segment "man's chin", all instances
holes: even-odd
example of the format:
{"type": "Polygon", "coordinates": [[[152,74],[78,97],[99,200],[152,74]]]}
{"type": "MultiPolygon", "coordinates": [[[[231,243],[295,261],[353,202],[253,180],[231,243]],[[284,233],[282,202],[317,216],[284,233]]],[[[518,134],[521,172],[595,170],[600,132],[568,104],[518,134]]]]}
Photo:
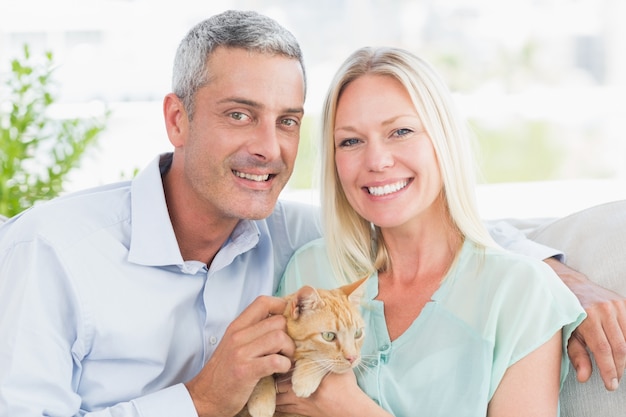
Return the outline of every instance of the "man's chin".
{"type": "Polygon", "coordinates": [[[241,207],[240,213],[240,218],[244,219],[255,220],[261,220],[266,218],[272,214],[276,205],[277,198],[272,199],[266,199],[263,201],[253,200],[244,206],[241,207]]]}

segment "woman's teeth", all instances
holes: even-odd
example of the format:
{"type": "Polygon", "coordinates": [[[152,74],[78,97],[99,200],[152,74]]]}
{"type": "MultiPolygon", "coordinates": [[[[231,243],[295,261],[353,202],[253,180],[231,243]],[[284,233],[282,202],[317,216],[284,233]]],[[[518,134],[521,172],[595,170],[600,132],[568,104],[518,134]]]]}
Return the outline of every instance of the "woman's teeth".
{"type": "Polygon", "coordinates": [[[393,184],[389,184],[379,187],[367,187],[369,194],[376,196],[381,196],[393,193],[398,191],[402,189],[408,185],[409,180],[404,180],[393,184]]]}

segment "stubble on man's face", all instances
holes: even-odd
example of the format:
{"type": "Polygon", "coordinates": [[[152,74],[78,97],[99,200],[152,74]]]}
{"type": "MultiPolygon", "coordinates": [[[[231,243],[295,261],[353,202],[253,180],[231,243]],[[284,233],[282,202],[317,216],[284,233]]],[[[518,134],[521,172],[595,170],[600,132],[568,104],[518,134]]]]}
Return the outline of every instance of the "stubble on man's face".
{"type": "Polygon", "coordinates": [[[298,61],[284,57],[251,53],[243,50],[222,48],[215,51],[210,61],[212,78],[210,83],[200,89],[196,94],[194,116],[190,123],[189,135],[184,147],[185,175],[191,198],[213,217],[260,219],[271,214],[280,193],[286,184],[293,170],[303,115],[304,87],[302,70],[298,61]]]}

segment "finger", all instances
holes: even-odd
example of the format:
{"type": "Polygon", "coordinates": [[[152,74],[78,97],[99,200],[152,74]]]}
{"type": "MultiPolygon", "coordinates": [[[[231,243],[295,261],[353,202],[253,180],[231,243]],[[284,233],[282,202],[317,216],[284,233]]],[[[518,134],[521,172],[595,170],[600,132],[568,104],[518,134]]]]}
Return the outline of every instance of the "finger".
{"type": "MultiPolygon", "coordinates": [[[[291,360],[287,357],[278,353],[274,353],[279,349],[267,343],[269,339],[260,339],[257,343],[253,343],[236,349],[220,361],[233,364],[226,370],[234,380],[241,381],[257,381],[263,377],[277,373],[283,373],[288,371],[291,367],[291,360]],[[267,346],[259,348],[259,345],[265,343],[267,346]]],[[[210,361],[218,361],[217,357],[212,357],[210,361]]]]}
{"type": "Polygon", "coordinates": [[[284,399],[288,393],[292,392],[291,387],[291,377],[289,373],[285,374],[278,374],[274,376],[275,380],[275,388],[277,396],[282,395],[284,399]]]}
{"type": "Polygon", "coordinates": [[[275,371],[272,373],[286,373],[291,369],[292,363],[290,358],[293,357],[295,349],[295,343],[292,338],[288,336],[282,328],[280,329],[264,333],[249,344],[254,356],[265,356],[273,354],[279,355],[286,360],[284,362],[281,358],[281,365],[283,362],[287,366],[281,366],[281,371],[275,371]]]}
{"type": "Polygon", "coordinates": [[[260,377],[277,373],[282,373],[288,371],[291,366],[291,362],[290,359],[280,354],[270,354],[268,355],[262,356],[254,360],[250,365],[251,371],[260,377]]]}
{"type": "Polygon", "coordinates": [[[590,378],[592,370],[592,364],[590,356],[583,342],[582,342],[574,335],[572,335],[569,340],[567,348],[570,360],[576,372],[577,380],[582,383],[586,382],[590,378]]]}
{"type": "Polygon", "coordinates": [[[295,405],[298,401],[303,401],[297,397],[293,392],[291,388],[290,383],[288,388],[281,385],[278,386],[279,391],[276,395],[276,401],[277,411],[284,411],[282,412],[289,411],[284,408],[286,406],[291,406],[295,405]],[[283,407],[283,408],[279,409],[279,406],[283,407]]]}
{"type": "Polygon", "coordinates": [[[270,318],[263,322],[240,331],[233,335],[232,334],[233,346],[230,348],[236,351],[236,355],[240,360],[251,359],[251,360],[271,355],[277,355],[281,356],[280,363],[280,370],[276,370],[270,373],[283,373],[288,371],[291,367],[291,358],[295,350],[295,343],[286,333],[282,327],[278,328],[271,328],[268,322],[272,321],[279,322],[270,318]]]}
{"type": "Polygon", "coordinates": [[[611,339],[614,352],[618,379],[620,380],[626,370],[626,303],[623,301],[617,305],[618,329],[615,334],[614,339],[611,339]]]}
{"type": "Polygon", "coordinates": [[[286,333],[284,329],[284,316],[272,316],[259,323],[237,331],[227,330],[223,340],[218,346],[210,361],[216,361],[231,369],[236,369],[240,370],[235,376],[241,379],[258,378],[275,373],[287,372],[291,367],[291,358],[295,349],[295,343],[286,333]]]}
{"type": "Polygon", "coordinates": [[[588,348],[593,354],[601,377],[607,390],[613,391],[618,387],[626,362],[626,343],[624,334],[625,322],[625,310],[621,302],[605,302],[594,306],[588,309],[588,317],[576,331],[583,336],[588,348]]]}
{"type": "Polygon", "coordinates": [[[257,322],[251,324],[245,327],[231,326],[226,331],[233,335],[231,336],[235,342],[240,345],[247,344],[254,340],[262,337],[268,333],[272,333],[281,332],[286,334],[286,321],[285,317],[278,315],[273,316],[269,316],[257,322]]]}
{"type": "Polygon", "coordinates": [[[605,332],[611,351],[613,361],[612,366],[608,369],[603,369],[602,365],[598,364],[599,369],[605,383],[612,386],[614,383],[613,378],[617,378],[618,383],[623,374],[626,363],[626,341],[624,333],[617,319],[604,325],[605,332]]]}
{"type": "Polygon", "coordinates": [[[614,391],[618,386],[619,382],[617,378],[617,372],[611,346],[604,332],[602,334],[597,336],[588,346],[593,355],[601,377],[607,390],[614,391]]]}
{"type": "Polygon", "coordinates": [[[259,296],[231,323],[230,327],[234,330],[236,330],[250,326],[274,315],[282,315],[285,309],[287,304],[286,300],[277,297],[263,296],[259,296]]]}

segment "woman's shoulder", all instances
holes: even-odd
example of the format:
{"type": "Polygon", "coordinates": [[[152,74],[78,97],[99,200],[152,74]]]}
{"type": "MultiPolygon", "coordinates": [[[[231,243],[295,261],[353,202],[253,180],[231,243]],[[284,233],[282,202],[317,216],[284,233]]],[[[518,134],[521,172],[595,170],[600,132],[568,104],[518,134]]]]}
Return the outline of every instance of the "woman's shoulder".
{"type": "Polygon", "coordinates": [[[480,248],[471,244],[465,251],[465,263],[457,269],[456,278],[459,284],[450,299],[451,308],[460,308],[462,299],[466,297],[473,297],[481,301],[481,308],[485,313],[485,317],[495,315],[500,320],[518,320],[524,316],[531,327],[544,317],[549,316],[561,326],[568,323],[578,322],[584,313],[578,300],[549,265],[542,261],[523,255],[512,253],[502,249],[480,248]]]}
{"type": "Polygon", "coordinates": [[[575,297],[549,265],[542,261],[526,256],[495,248],[483,248],[470,243],[465,245],[453,278],[457,283],[456,287],[461,289],[467,295],[472,294],[486,301],[490,300],[497,303],[516,304],[521,303],[525,300],[541,300],[545,301],[557,299],[562,299],[574,301],[575,297]]]}
{"type": "Polygon", "coordinates": [[[530,279],[537,277],[543,280],[546,276],[559,279],[556,273],[544,262],[526,255],[511,252],[505,249],[495,248],[483,248],[474,244],[470,244],[466,256],[466,264],[480,266],[487,274],[499,280],[505,277],[509,277],[513,279],[520,276],[530,279]]]}

